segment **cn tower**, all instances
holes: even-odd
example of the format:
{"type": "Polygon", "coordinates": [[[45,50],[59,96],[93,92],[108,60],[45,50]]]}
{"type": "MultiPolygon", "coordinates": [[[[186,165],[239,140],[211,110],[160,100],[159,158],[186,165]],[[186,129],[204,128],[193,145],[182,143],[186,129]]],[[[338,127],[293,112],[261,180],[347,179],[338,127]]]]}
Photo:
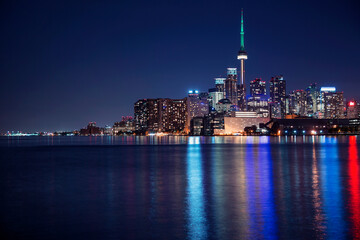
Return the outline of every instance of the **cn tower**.
{"type": "Polygon", "coordinates": [[[240,46],[240,51],[238,52],[237,59],[240,60],[240,83],[238,87],[238,105],[241,110],[246,110],[246,96],[245,77],[245,61],[247,58],[247,52],[245,51],[244,42],[244,26],[243,13],[243,9],[241,9],[241,19],[240,46]]]}

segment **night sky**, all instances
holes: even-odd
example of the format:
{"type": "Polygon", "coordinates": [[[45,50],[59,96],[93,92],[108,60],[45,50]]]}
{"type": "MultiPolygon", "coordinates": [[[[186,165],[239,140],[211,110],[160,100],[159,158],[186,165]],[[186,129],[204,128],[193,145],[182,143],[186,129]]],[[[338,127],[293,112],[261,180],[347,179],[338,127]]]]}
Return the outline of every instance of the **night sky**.
{"type": "Polygon", "coordinates": [[[71,130],[83,127],[90,121],[95,121],[101,126],[119,121],[123,115],[133,115],[133,103],[142,98],[184,98],[190,88],[205,91],[214,85],[213,77],[225,76],[227,67],[239,67],[236,57],[240,43],[240,10],[244,8],[245,26],[245,46],[249,57],[245,64],[247,85],[256,76],[268,81],[272,75],[283,74],[287,84],[287,91],[304,88],[313,81],[321,85],[331,85],[344,92],[345,97],[360,98],[360,4],[358,0],[350,1],[220,1],[75,1],[1,1],[0,6],[0,77],[1,81],[0,130],[43,131],[71,130]]]}

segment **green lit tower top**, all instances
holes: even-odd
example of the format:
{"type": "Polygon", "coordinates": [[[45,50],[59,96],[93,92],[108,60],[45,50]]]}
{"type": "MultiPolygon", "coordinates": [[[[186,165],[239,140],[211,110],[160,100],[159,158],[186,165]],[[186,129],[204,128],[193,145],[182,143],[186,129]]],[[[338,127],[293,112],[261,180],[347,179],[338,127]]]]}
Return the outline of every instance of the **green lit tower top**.
{"type": "Polygon", "coordinates": [[[247,52],[245,51],[244,42],[244,26],[243,11],[241,8],[241,27],[240,38],[241,36],[240,43],[240,51],[238,52],[237,59],[240,60],[240,69],[239,73],[240,81],[239,85],[237,86],[238,96],[238,105],[241,110],[245,110],[247,109],[246,102],[246,93],[245,74],[245,61],[247,58],[247,52]]]}
{"type": "Polygon", "coordinates": [[[243,14],[243,10],[241,10],[241,27],[240,38],[241,36],[240,43],[240,51],[238,53],[237,59],[247,59],[247,52],[245,51],[244,42],[244,25],[243,14]]]}

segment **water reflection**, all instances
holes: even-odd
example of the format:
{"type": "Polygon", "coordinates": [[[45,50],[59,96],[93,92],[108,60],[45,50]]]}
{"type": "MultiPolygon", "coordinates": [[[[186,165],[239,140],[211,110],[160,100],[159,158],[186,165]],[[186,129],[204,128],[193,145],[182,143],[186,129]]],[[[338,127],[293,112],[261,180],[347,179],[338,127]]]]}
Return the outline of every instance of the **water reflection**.
{"type": "Polygon", "coordinates": [[[273,184],[272,167],[270,151],[270,145],[266,144],[257,146],[247,145],[246,150],[246,157],[245,161],[246,175],[248,203],[248,210],[250,218],[249,221],[249,234],[248,239],[273,239],[277,238],[276,222],[277,222],[275,210],[273,191],[273,184]]]}
{"type": "Polygon", "coordinates": [[[349,182],[349,193],[350,191],[349,207],[351,219],[351,231],[353,239],[360,239],[360,173],[359,166],[358,151],[356,139],[357,137],[353,136],[349,136],[349,162],[348,166],[349,182]]]}
{"type": "Polygon", "coordinates": [[[189,238],[192,239],[207,239],[207,219],[205,215],[205,206],[204,195],[203,176],[202,157],[200,141],[200,137],[189,137],[189,143],[187,149],[187,182],[188,180],[187,189],[188,222],[189,238]]]}
{"type": "Polygon", "coordinates": [[[0,187],[2,194],[0,209],[0,221],[6,233],[12,233],[16,239],[32,238],[61,239],[75,235],[81,238],[112,239],[273,239],[360,239],[360,174],[358,140],[356,136],[332,137],[319,136],[299,137],[246,137],[242,136],[230,137],[160,137],[120,136],[116,137],[63,137],[25,138],[0,138],[1,156],[4,160],[0,161],[0,187]],[[93,231],[88,235],[89,225],[93,231]]]}
{"type": "Polygon", "coordinates": [[[341,190],[340,167],[338,149],[338,145],[335,145],[338,138],[326,138],[325,143],[321,145],[321,169],[322,193],[324,200],[324,209],[326,216],[326,235],[327,239],[344,239],[345,225],[343,218],[344,211],[342,199],[343,201],[341,190]]]}
{"type": "Polygon", "coordinates": [[[321,194],[320,177],[320,173],[318,167],[317,153],[315,147],[315,145],[313,145],[312,158],[313,158],[312,167],[312,177],[313,199],[313,204],[314,212],[313,223],[315,231],[315,235],[317,239],[324,239],[325,237],[325,232],[323,206],[322,198],[321,194]]]}

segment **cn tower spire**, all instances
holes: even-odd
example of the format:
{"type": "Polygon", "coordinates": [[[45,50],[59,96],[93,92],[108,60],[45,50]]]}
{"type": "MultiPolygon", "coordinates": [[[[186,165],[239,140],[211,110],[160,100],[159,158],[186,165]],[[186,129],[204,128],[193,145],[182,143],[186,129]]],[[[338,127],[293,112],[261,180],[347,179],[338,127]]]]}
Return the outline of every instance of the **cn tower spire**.
{"type": "Polygon", "coordinates": [[[245,50],[244,43],[244,26],[243,9],[241,9],[241,18],[240,45],[240,49],[237,56],[237,59],[240,60],[240,84],[238,87],[238,105],[241,110],[245,110],[247,109],[246,102],[246,93],[245,74],[245,60],[248,58],[247,53],[245,50]]]}
{"type": "Polygon", "coordinates": [[[243,9],[241,9],[241,30],[240,34],[241,38],[240,50],[244,51],[245,47],[244,46],[244,26],[243,13],[243,9]]]}

